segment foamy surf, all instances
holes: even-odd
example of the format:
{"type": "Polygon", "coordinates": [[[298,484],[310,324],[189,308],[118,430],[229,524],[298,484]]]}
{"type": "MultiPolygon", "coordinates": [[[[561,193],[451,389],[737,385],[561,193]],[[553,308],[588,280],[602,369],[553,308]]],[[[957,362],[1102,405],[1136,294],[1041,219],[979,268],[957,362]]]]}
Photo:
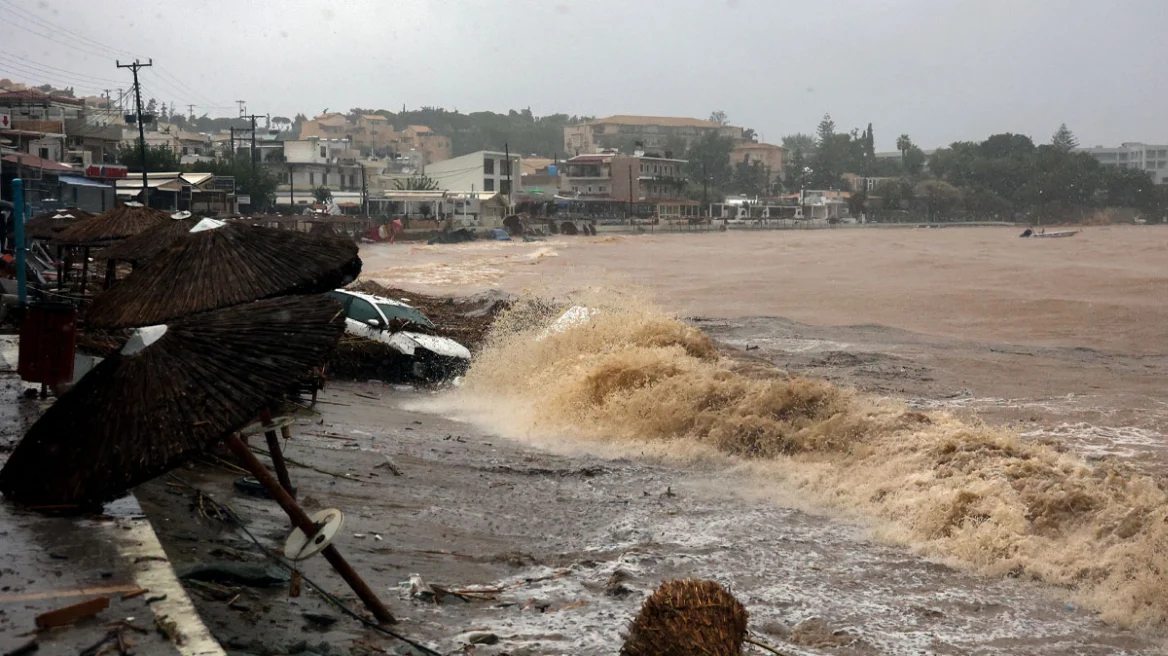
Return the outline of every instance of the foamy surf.
{"type": "Polygon", "coordinates": [[[528,301],[500,318],[496,333],[475,361],[461,390],[447,399],[448,407],[509,435],[566,450],[585,449],[623,455],[638,454],[726,465],[735,461],[744,491],[757,479],[781,485],[793,499],[876,523],[876,535],[946,562],[993,576],[1024,578],[1061,586],[1070,598],[1099,612],[1104,619],[1126,626],[1162,626],[1168,618],[1168,529],[1168,498],[1158,482],[1113,462],[1089,463],[1052,445],[1033,442],[1005,429],[963,422],[942,411],[920,412],[895,403],[866,398],[823,382],[792,377],[774,370],[745,369],[721,357],[707,336],[634,295],[595,294],[573,302],[601,309],[586,323],[536,340],[568,305],[528,301]]]}

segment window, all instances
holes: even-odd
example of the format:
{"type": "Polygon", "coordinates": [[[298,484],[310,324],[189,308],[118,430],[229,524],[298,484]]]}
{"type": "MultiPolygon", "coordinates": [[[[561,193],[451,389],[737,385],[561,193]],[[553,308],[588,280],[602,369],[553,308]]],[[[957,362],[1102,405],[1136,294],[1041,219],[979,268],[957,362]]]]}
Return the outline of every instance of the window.
{"type": "Polygon", "coordinates": [[[323,158],[327,158],[327,147],[325,146],[320,146],[320,157],[323,158]]]}
{"type": "Polygon", "coordinates": [[[484,191],[489,191],[493,192],[495,189],[495,183],[494,179],[488,178],[484,180],[484,191]]]}
{"type": "Polygon", "coordinates": [[[593,190],[592,186],[588,186],[587,189],[587,190],[589,193],[593,191],[593,190]]]}
{"type": "Polygon", "coordinates": [[[315,176],[314,172],[309,172],[309,185],[311,186],[315,186],[315,176]]]}
{"type": "Polygon", "coordinates": [[[49,148],[45,147],[39,147],[39,156],[43,159],[50,159],[50,152],[49,148]]]}
{"type": "Polygon", "coordinates": [[[1157,169],[1161,169],[1165,168],[1166,164],[1168,164],[1168,162],[1163,161],[1159,161],[1157,164],[1157,169]]]}
{"type": "Polygon", "coordinates": [[[494,174],[494,160],[488,157],[484,157],[483,170],[485,174],[494,174]]]}
{"type": "Polygon", "coordinates": [[[189,150],[188,147],[184,146],[182,148],[182,155],[187,155],[189,154],[189,150]]]}
{"type": "Polygon", "coordinates": [[[364,323],[372,319],[383,321],[382,317],[373,304],[359,298],[353,297],[349,305],[346,309],[346,316],[351,319],[364,323]]]}
{"type": "Polygon", "coordinates": [[[1168,150],[1163,150],[1163,149],[1158,151],[1158,157],[1163,158],[1168,157],[1168,150]]]}
{"type": "Polygon", "coordinates": [[[506,180],[500,181],[500,191],[502,194],[509,195],[511,194],[511,182],[506,180]]]}
{"type": "Polygon", "coordinates": [[[500,160],[500,175],[506,176],[511,175],[511,160],[500,160]]]}
{"type": "Polygon", "coordinates": [[[323,186],[327,186],[328,184],[328,173],[327,171],[323,173],[322,174],[322,180],[321,185],[323,186]]]}

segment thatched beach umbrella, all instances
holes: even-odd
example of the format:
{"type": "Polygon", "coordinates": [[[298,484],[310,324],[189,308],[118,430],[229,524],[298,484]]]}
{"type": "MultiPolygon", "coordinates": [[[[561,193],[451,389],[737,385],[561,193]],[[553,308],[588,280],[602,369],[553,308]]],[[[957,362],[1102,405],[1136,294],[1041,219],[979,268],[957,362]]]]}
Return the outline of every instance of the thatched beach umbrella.
{"type": "Polygon", "coordinates": [[[345,285],[359,274],[361,265],[356,244],[333,238],[313,236],[298,232],[203,220],[185,235],[156,255],[99,298],[90,309],[87,318],[90,326],[119,327],[151,325],[200,312],[280,295],[321,293],[345,285]]]}
{"type": "Polygon", "coordinates": [[[56,210],[40,214],[26,221],[24,227],[25,237],[29,239],[49,240],[57,238],[62,231],[81,221],[92,218],[92,214],[78,208],[67,208],[60,210],[56,210]]]}
{"type": "Polygon", "coordinates": [[[343,331],[343,317],[338,303],[320,295],[274,299],[241,305],[137,331],[121,351],[104,360],[58,400],[28,431],[0,472],[0,489],[8,499],[32,506],[87,506],[115,498],[130,488],[158,476],[251,421],[300,378],[328,357],[343,331]]]}
{"type": "Polygon", "coordinates": [[[86,220],[81,221],[61,232],[59,236],[61,242],[67,245],[78,246],[92,246],[103,245],[133,236],[169,219],[170,215],[164,211],[143,206],[139,203],[127,203],[86,220]]]}
{"type": "MultiPolygon", "coordinates": [[[[72,251],[80,249],[82,266],[81,281],[81,295],[85,296],[88,273],[88,262],[91,248],[101,248],[144,231],[170,218],[166,211],[146,207],[136,202],[130,202],[74,224],[58,233],[56,240],[60,246],[69,249],[66,259],[72,261],[72,251]]],[[[114,275],[113,260],[107,264],[106,281],[107,286],[111,283],[114,275]]],[[[63,269],[60,281],[62,286],[67,282],[64,275],[71,268],[71,263],[63,269]]]]}
{"type": "Polygon", "coordinates": [[[164,250],[189,232],[201,219],[197,217],[193,217],[188,211],[171,215],[170,220],[158,223],[144,231],[120,241],[97,253],[95,257],[108,260],[130,262],[136,264],[142,263],[164,250]]]}

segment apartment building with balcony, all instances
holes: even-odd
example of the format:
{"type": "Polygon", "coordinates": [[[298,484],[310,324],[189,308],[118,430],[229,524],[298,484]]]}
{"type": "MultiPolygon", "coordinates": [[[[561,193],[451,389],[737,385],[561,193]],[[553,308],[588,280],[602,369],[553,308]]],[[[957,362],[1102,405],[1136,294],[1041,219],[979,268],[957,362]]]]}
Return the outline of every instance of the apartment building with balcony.
{"type": "Polygon", "coordinates": [[[699,216],[700,208],[698,202],[685,199],[685,189],[688,182],[683,171],[687,161],[653,153],[622,155],[613,151],[575,156],[567,160],[561,168],[561,187],[563,196],[573,199],[576,209],[586,214],[653,216],[661,218],[686,218],[699,216]]]}

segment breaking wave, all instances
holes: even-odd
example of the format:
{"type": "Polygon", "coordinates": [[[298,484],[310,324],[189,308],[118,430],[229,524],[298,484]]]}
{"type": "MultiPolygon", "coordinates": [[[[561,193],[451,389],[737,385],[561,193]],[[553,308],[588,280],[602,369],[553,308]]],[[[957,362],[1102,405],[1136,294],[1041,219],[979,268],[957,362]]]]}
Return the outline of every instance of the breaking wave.
{"type": "Polygon", "coordinates": [[[1105,620],[1128,626],[1163,626],[1168,620],[1168,496],[1157,480],[1131,472],[1118,462],[1087,463],[1054,443],[1030,442],[1005,429],[963,422],[944,412],[923,413],[755,363],[722,357],[708,336],[634,294],[608,294],[575,300],[597,310],[589,319],[559,331],[548,329],[569,305],[528,299],[501,316],[455,399],[462,407],[491,408],[490,417],[476,416],[517,437],[549,436],[587,444],[640,445],[642,452],[714,455],[739,464],[744,476],[763,475],[821,507],[876,521],[878,535],[949,563],[991,575],[1027,578],[1063,587],[1078,603],[1098,611],[1105,620]]]}

